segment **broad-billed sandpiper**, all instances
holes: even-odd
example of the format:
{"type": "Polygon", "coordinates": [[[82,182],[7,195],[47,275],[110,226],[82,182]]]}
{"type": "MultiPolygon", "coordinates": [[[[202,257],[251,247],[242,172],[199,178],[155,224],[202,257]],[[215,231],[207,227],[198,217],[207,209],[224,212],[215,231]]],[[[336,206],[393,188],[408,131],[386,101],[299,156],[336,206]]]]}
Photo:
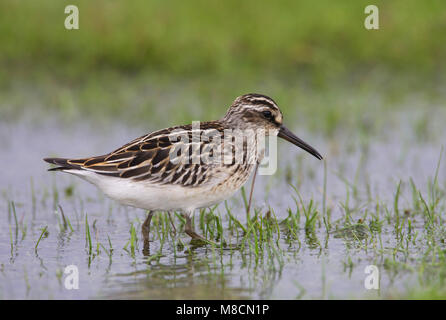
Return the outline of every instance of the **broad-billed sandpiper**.
{"type": "Polygon", "coordinates": [[[323,158],[315,149],[297,137],[283,125],[283,116],[274,100],[267,96],[259,94],[246,94],[237,98],[232,104],[224,117],[219,120],[201,123],[197,126],[187,125],[173,127],[150,133],[136,139],[116,150],[105,155],[79,159],[48,158],[44,160],[59,167],[49,169],[70,173],[82,178],[93,184],[109,197],[123,204],[148,210],[148,215],[142,227],[143,238],[148,244],[151,216],[156,211],[181,212],[186,219],[185,233],[194,239],[206,240],[193,230],[191,217],[196,209],[210,207],[227,199],[243,186],[249,177],[256,169],[264,154],[264,146],[259,147],[258,138],[260,134],[271,137],[280,137],[307,151],[318,159],[323,158]]]}

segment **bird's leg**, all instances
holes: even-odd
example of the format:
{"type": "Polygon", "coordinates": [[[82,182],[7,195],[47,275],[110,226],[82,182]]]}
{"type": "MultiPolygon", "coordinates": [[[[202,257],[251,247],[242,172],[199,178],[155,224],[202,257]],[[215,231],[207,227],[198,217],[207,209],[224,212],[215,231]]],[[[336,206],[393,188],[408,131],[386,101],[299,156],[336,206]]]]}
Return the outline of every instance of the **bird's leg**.
{"type": "Polygon", "coordinates": [[[206,239],[195,232],[192,226],[192,214],[188,213],[187,213],[182,216],[186,219],[185,229],[185,233],[191,237],[193,239],[203,240],[205,241],[206,239]]]}
{"type": "Polygon", "coordinates": [[[153,211],[149,211],[147,217],[144,222],[141,229],[143,237],[144,244],[143,253],[146,255],[150,254],[149,253],[149,243],[150,225],[153,214],[153,211]]]}
{"type": "Polygon", "coordinates": [[[173,221],[171,214],[171,213],[169,210],[168,215],[171,225],[172,226],[174,235],[176,235],[177,231],[176,233],[176,228],[173,221]]]}
{"type": "Polygon", "coordinates": [[[192,213],[188,212],[190,213],[187,213],[183,214],[183,216],[186,220],[185,229],[185,233],[191,237],[193,241],[194,240],[200,240],[204,242],[214,244],[215,246],[215,243],[207,239],[200,235],[195,232],[192,226],[192,213]]]}
{"type": "Polygon", "coordinates": [[[247,210],[247,215],[249,219],[250,210],[252,202],[252,199],[255,182],[258,169],[259,165],[259,161],[257,161],[255,168],[254,175],[252,181],[251,187],[250,189],[250,193],[247,210]]]}
{"type": "Polygon", "coordinates": [[[142,226],[142,233],[144,241],[149,241],[150,225],[153,214],[153,211],[149,211],[147,216],[142,226]]]}

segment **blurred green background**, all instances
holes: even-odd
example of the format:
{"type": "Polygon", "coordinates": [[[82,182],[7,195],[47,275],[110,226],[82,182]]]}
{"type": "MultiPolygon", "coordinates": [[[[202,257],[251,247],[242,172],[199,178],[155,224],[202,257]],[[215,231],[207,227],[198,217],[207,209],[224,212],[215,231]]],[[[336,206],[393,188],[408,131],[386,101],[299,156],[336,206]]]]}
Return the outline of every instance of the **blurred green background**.
{"type": "MultiPolygon", "coordinates": [[[[346,1],[313,0],[295,1],[179,1],[117,1],[113,0],[87,1],[59,1],[47,0],[33,1],[1,0],[0,8],[0,116],[7,119],[17,117],[32,109],[38,117],[43,109],[66,120],[89,117],[97,121],[118,117],[122,120],[136,123],[163,122],[163,126],[198,119],[219,118],[236,96],[252,91],[272,95],[293,122],[306,124],[311,129],[333,132],[339,125],[355,127],[365,114],[392,109],[413,103],[414,94],[429,105],[444,98],[444,74],[446,63],[446,2],[442,0],[346,1]],[[380,30],[364,29],[364,8],[371,3],[380,9],[380,30]],[[65,30],[65,5],[76,4],[80,12],[80,30],[65,30]]],[[[365,127],[373,129],[378,119],[365,127]]]]}

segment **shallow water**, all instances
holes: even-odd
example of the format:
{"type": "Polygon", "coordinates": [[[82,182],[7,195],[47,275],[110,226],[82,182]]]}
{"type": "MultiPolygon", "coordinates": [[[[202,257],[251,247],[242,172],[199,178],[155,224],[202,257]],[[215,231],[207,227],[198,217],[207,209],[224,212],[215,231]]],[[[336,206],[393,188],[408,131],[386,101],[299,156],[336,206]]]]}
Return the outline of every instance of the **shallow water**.
{"type": "MultiPolygon", "coordinates": [[[[391,119],[399,119],[387,135],[382,134],[361,143],[358,137],[346,135],[329,139],[294,130],[305,140],[316,147],[325,156],[327,168],[326,207],[331,210],[332,229],[328,235],[321,219],[317,220],[315,233],[306,233],[302,221],[295,240],[289,240],[283,228],[280,237],[264,245],[264,252],[257,256],[249,250],[221,249],[208,246],[195,247],[189,244],[188,237],[181,233],[174,239],[168,236],[165,242],[160,241],[159,234],[153,231],[149,258],[143,255],[139,229],[145,215],[143,210],[125,207],[107,199],[91,185],[67,174],[46,172],[48,166],[41,159],[47,156],[81,157],[106,153],[151,129],[163,127],[131,128],[117,125],[100,128],[91,123],[60,126],[56,120],[34,123],[24,120],[19,123],[0,123],[0,151],[2,200],[0,206],[0,298],[77,299],[97,298],[180,299],[210,299],[263,298],[270,299],[383,297],[417,284],[416,274],[402,269],[385,268],[387,258],[416,266],[426,249],[422,238],[410,246],[410,255],[394,253],[398,240],[393,231],[392,223],[384,224],[380,242],[375,237],[368,242],[346,236],[337,237],[332,233],[338,224],[341,228],[346,214],[341,205],[349,198],[348,208],[358,208],[351,216],[354,221],[363,218],[366,209],[373,211],[378,201],[392,210],[398,182],[404,180],[399,203],[400,209],[410,208],[412,199],[408,182],[411,177],[421,192],[427,192],[427,180],[434,175],[446,131],[439,126],[435,140],[417,142],[407,115],[397,115],[391,119]],[[368,290],[364,288],[365,266],[374,264],[380,268],[380,290],[368,290]],[[67,265],[76,265],[79,271],[79,290],[66,290],[64,270],[67,265]],[[131,224],[135,227],[138,240],[134,255],[128,247],[131,224]],[[74,230],[63,230],[57,204],[61,205],[74,230]],[[94,253],[89,254],[86,245],[85,217],[87,213],[94,253]],[[45,225],[49,232],[34,248],[45,225]],[[185,248],[176,248],[178,237],[185,243],[185,248]],[[113,249],[111,256],[107,254],[110,239],[113,249]],[[12,200],[16,209],[17,225],[12,210],[12,200]],[[376,251],[377,242],[384,249],[376,251]]],[[[255,205],[264,215],[270,206],[280,221],[288,216],[287,209],[296,210],[295,193],[289,183],[296,185],[306,206],[312,198],[317,204],[319,212],[323,212],[324,163],[281,141],[278,173],[271,177],[259,177],[254,192],[255,205]]],[[[246,219],[241,194],[227,202],[232,211],[243,223],[246,219]]],[[[446,180],[445,160],[443,156],[438,181],[443,188],[446,180]]],[[[227,228],[229,220],[223,203],[216,210],[227,228]]],[[[424,228],[421,218],[413,216],[413,225],[422,235],[424,228]]],[[[240,240],[226,230],[226,239],[233,244],[240,240]]],[[[438,230],[443,230],[444,209],[438,230]]],[[[194,221],[198,230],[198,213],[194,221]]],[[[181,222],[175,219],[178,228],[181,222]]]]}

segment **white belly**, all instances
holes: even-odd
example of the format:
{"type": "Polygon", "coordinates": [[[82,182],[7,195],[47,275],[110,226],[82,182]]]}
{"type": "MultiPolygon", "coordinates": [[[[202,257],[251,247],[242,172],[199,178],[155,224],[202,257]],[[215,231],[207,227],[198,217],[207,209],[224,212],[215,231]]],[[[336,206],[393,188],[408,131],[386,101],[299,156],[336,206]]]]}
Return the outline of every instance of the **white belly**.
{"type": "Polygon", "coordinates": [[[185,187],[178,185],[157,185],[149,182],[141,181],[135,181],[128,179],[98,175],[92,172],[81,170],[67,170],[65,171],[76,175],[95,185],[110,198],[123,204],[147,210],[162,211],[178,211],[189,212],[195,209],[209,207],[219,203],[232,196],[238,189],[228,188],[219,190],[212,192],[212,186],[194,187],[185,187]]]}

